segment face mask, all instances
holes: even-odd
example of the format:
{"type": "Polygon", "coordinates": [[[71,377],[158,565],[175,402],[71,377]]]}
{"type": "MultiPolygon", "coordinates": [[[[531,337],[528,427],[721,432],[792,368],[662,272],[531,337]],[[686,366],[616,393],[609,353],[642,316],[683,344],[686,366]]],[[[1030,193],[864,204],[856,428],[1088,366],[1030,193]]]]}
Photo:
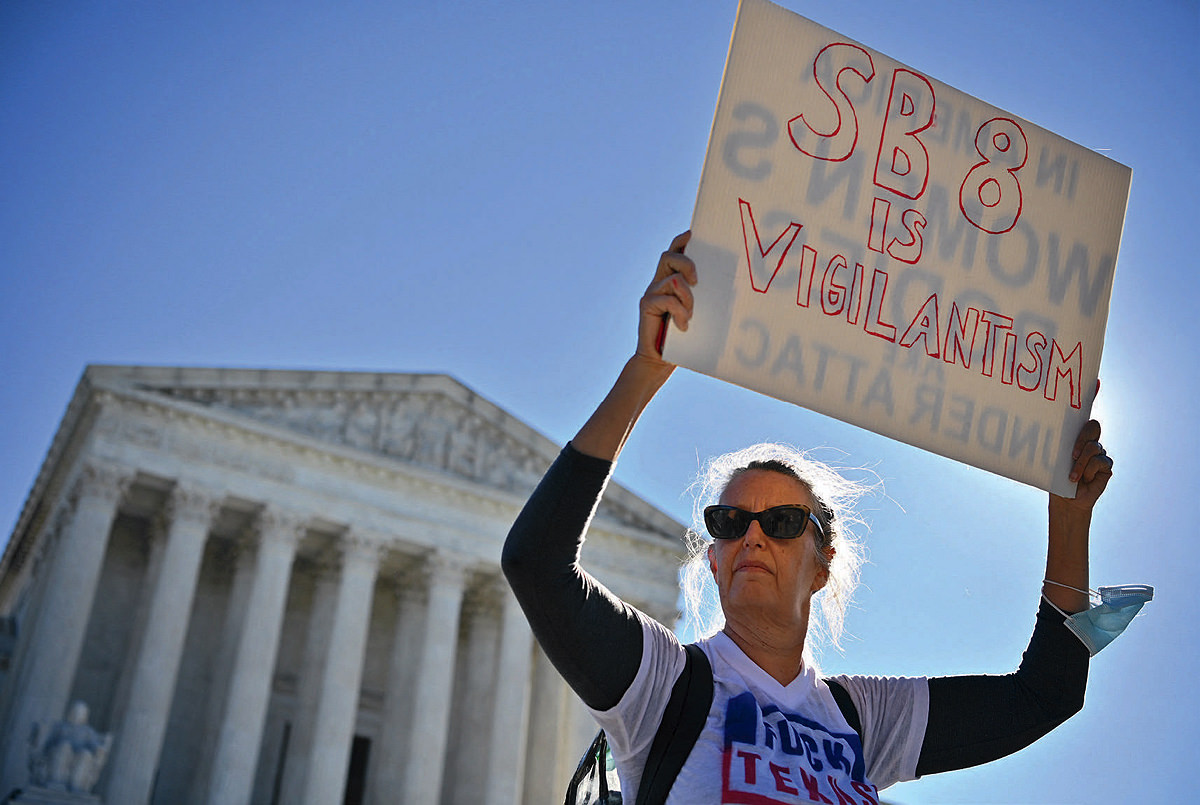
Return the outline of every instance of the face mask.
{"type": "Polygon", "coordinates": [[[1064,616],[1066,627],[1082,641],[1092,657],[1119,636],[1145,603],[1153,599],[1153,587],[1148,585],[1124,585],[1101,587],[1095,592],[1088,592],[1047,580],[1047,583],[1089,594],[1094,601],[1097,597],[1101,602],[1080,613],[1068,615],[1047,599],[1050,604],[1064,616]]]}

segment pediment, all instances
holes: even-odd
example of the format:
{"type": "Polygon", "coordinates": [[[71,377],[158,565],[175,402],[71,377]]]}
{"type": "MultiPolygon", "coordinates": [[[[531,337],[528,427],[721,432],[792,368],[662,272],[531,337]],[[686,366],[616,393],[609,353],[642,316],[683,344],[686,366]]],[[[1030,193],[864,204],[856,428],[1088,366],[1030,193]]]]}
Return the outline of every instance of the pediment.
{"type": "Polygon", "coordinates": [[[292,391],[230,392],[190,389],[172,391],[174,397],[225,408],[238,414],[320,440],[386,456],[413,465],[454,474],[464,478],[513,491],[532,489],[552,457],[517,439],[441,391],[341,392],[292,391]]]}
{"type": "MultiPolygon", "coordinates": [[[[557,445],[447,375],[419,374],[94,366],[87,371],[92,384],[115,390],[123,388],[166,397],[178,403],[219,411],[313,439],[435,471],[521,495],[529,495],[560,449],[557,445]]],[[[601,504],[601,512],[617,521],[677,537],[680,529],[669,517],[615,484],[601,504]]]]}

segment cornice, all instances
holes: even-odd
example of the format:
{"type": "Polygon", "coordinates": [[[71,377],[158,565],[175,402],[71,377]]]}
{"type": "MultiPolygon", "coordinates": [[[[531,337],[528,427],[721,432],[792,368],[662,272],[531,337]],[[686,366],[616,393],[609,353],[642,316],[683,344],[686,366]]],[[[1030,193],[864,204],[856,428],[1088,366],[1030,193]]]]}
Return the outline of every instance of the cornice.
{"type": "Polygon", "coordinates": [[[149,416],[159,415],[176,424],[207,432],[203,444],[214,448],[204,456],[196,453],[197,444],[175,434],[150,430],[139,433],[122,428],[122,423],[111,418],[100,426],[111,435],[130,440],[152,450],[171,450],[193,460],[200,460],[253,474],[285,484],[296,483],[296,468],[301,462],[341,472],[359,482],[365,481],[386,488],[395,487],[398,483],[422,491],[465,496],[487,513],[509,512],[523,503],[524,497],[449,474],[426,469],[384,456],[325,441],[218,408],[204,408],[148,392],[104,389],[97,392],[113,415],[122,410],[149,416]],[[259,452],[264,448],[281,453],[275,461],[240,461],[238,453],[212,443],[218,438],[259,452]]]}
{"type": "MultiPolygon", "coordinates": [[[[0,564],[0,579],[26,551],[63,490],[76,455],[104,457],[104,450],[132,448],[253,475],[269,483],[305,488],[340,510],[347,499],[336,490],[325,492],[298,483],[298,472],[327,473],[383,490],[403,489],[406,496],[421,501],[454,500],[462,533],[453,538],[464,543],[472,538],[471,519],[511,522],[560,448],[546,438],[449,376],[326,372],[90,366],[80,379],[26,501],[0,564]],[[434,400],[449,403],[439,414],[452,416],[444,432],[453,434],[464,420],[495,431],[474,443],[474,450],[459,454],[471,461],[434,468],[394,455],[297,431],[286,424],[269,422],[231,406],[209,404],[193,399],[207,388],[249,405],[318,405],[338,398],[347,409],[368,402],[385,406],[405,395],[419,395],[431,404],[424,411],[435,411],[434,400]],[[507,450],[516,450],[529,462],[536,461],[519,484],[488,483],[488,456],[507,455],[507,450]],[[159,427],[159,421],[183,427],[159,427]]],[[[671,552],[684,529],[680,524],[618,484],[610,483],[594,524],[614,535],[671,552]]],[[[406,514],[385,508],[356,513],[355,525],[391,527],[406,514]]]]}
{"type": "MultiPolygon", "coordinates": [[[[337,398],[346,414],[367,401],[398,407],[400,400],[387,395],[403,393],[427,394],[426,405],[442,397],[455,407],[452,411],[434,407],[408,415],[408,421],[421,424],[422,432],[433,439],[463,440],[466,444],[458,454],[449,446],[439,461],[423,461],[418,457],[389,453],[304,432],[279,421],[273,422],[228,405],[199,401],[209,393],[196,385],[186,395],[168,394],[158,390],[104,386],[97,388],[115,398],[128,398],[204,425],[230,433],[249,434],[248,444],[256,438],[296,449],[305,457],[350,471],[354,476],[389,484],[401,468],[405,478],[424,479],[438,489],[454,488],[456,493],[477,496],[476,503],[501,506],[492,513],[506,513],[514,500],[522,505],[558,452],[557,446],[445,375],[419,376],[404,388],[225,388],[220,391],[235,395],[244,404],[310,404],[315,409],[337,398]],[[493,428],[498,439],[474,439],[462,431],[471,428],[493,428]],[[488,462],[509,467],[508,483],[487,469],[488,462]],[[515,482],[510,471],[513,466],[523,466],[515,482]],[[427,431],[425,417],[436,420],[427,431]]],[[[651,532],[675,541],[683,531],[681,525],[619,484],[611,483],[600,506],[601,514],[639,530],[651,532]]],[[[276,480],[289,482],[288,462],[282,462],[275,474],[276,480]]],[[[404,376],[384,376],[392,378],[395,387],[404,376]]],[[[259,377],[260,371],[246,371],[248,377],[259,377]]]]}

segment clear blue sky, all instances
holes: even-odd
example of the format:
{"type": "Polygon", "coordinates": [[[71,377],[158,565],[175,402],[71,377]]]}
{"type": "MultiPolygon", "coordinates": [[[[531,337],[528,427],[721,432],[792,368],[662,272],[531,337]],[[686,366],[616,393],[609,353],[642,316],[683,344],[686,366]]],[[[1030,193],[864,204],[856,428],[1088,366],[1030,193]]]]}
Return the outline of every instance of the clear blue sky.
{"type": "MultiPolygon", "coordinates": [[[[734,0],[601,3],[6,3],[0,6],[0,394],[0,523],[10,531],[78,377],[90,362],[447,372],[558,442],[566,441],[607,388],[631,349],[636,300],[670,237],[688,227],[736,6],[734,0]]],[[[1093,584],[1148,582],[1158,595],[1127,633],[1094,661],[1085,711],[1033,747],[993,765],[893,787],[892,802],[1160,802],[1191,797],[1190,765],[1200,738],[1194,603],[1197,562],[1197,268],[1189,250],[1200,216],[1196,200],[1200,8],[1194,0],[983,4],[786,0],[786,6],[932,76],[1132,167],[1133,182],[1111,308],[1098,408],[1117,470],[1093,528],[1093,584]]],[[[701,457],[766,438],[837,449],[850,464],[871,464],[887,483],[887,496],[871,504],[871,559],[847,626],[854,636],[844,654],[824,657],[828,670],[897,674],[1004,672],[1015,666],[1031,629],[1044,556],[1045,494],[752,393],[681,370],[648,413],[618,469],[618,480],[682,520],[690,515],[684,491],[701,457]]]]}

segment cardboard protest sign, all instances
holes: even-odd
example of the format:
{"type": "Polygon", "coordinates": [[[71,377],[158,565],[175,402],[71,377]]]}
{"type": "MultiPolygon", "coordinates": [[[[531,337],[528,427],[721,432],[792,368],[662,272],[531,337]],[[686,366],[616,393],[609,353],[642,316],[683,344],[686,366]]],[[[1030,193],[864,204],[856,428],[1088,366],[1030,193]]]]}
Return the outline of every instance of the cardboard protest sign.
{"type": "Polygon", "coordinates": [[[699,189],[688,253],[699,269],[695,315],[687,332],[669,332],[664,356],[675,363],[795,403],[917,446],[1059,494],[1075,494],[1067,479],[1072,441],[1089,415],[1096,389],[1109,301],[1130,182],[1130,169],[764,0],[741,0],[699,189]]]}

